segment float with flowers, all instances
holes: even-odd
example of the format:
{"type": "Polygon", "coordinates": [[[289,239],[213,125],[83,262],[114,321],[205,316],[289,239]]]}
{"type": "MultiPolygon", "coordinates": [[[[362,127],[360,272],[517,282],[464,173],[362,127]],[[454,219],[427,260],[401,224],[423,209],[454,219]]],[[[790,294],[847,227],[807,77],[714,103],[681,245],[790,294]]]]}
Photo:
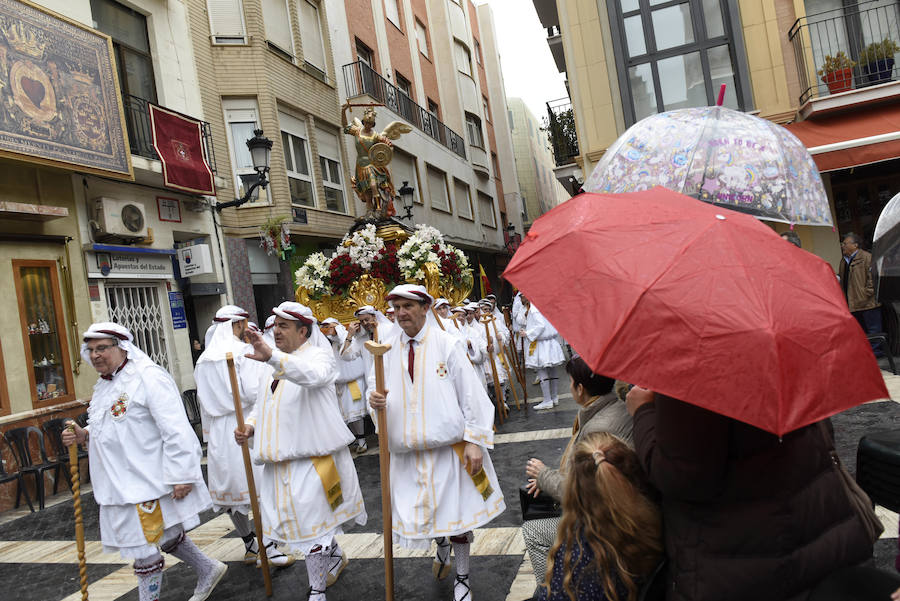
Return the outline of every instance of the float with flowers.
{"type": "Polygon", "coordinates": [[[428,225],[419,225],[411,231],[392,220],[361,225],[350,231],[330,255],[320,252],[310,255],[295,273],[297,301],[310,307],[318,319],[333,317],[341,321],[352,321],[354,312],[363,305],[371,305],[383,310],[387,307],[383,297],[393,286],[403,283],[423,284],[433,296],[446,298],[453,304],[458,304],[469,295],[473,287],[473,272],[465,255],[461,250],[446,242],[440,231],[428,225]]]}

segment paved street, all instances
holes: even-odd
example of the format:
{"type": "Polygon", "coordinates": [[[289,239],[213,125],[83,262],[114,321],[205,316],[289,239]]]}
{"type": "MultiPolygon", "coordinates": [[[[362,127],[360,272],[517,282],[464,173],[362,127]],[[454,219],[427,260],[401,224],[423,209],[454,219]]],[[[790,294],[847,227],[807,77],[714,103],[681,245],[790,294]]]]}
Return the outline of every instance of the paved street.
{"type": "MultiPolygon", "coordinates": [[[[517,488],[523,480],[523,467],[527,457],[536,456],[550,463],[557,461],[569,436],[576,407],[569,394],[565,394],[559,407],[549,412],[511,412],[510,419],[498,432],[492,457],[507,501],[507,511],[485,528],[477,531],[472,551],[473,596],[479,601],[519,601],[530,597],[534,584],[519,530],[520,516],[517,488]]],[[[32,515],[14,511],[0,517],[0,580],[5,584],[2,598],[20,601],[75,601],[79,598],[71,500],[61,494],[56,504],[32,515]]],[[[352,529],[339,540],[352,560],[337,584],[328,589],[331,601],[383,598],[380,500],[377,448],[355,460],[370,517],[366,526],[352,529]]],[[[229,564],[229,572],[210,599],[265,600],[261,575],[255,568],[242,565],[243,547],[227,516],[205,513],[202,525],[190,533],[195,542],[211,555],[229,564]]],[[[89,493],[84,498],[90,597],[91,601],[138,600],[131,566],[117,556],[100,552],[96,505],[89,493]]],[[[834,418],[840,455],[848,466],[854,466],[857,439],[868,431],[900,427],[900,405],[888,400],[856,408],[834,418]]],[[[438,583],[431,576],[430,555],[395,549],[396,598],[407,600],[451,599],[452,578],[438,583]]],[[[304,599],[307,583],[305,566],[300,561],[292,567],[274,572],[274,600],[304,599]]],[[[162,598],[181,601],[190,597],[195,581],[192,571],[168,556],[162,598]]],[[[897,515],[879,509],[887,530],[876,548],[875,564],[892,570],[897,547],[897,515]]],[[[900,377],[886,377],[893,396],[900,398],[900,377]]],[[[533,390],[530,397],[533,401],[540,393],[533,390]]]]}

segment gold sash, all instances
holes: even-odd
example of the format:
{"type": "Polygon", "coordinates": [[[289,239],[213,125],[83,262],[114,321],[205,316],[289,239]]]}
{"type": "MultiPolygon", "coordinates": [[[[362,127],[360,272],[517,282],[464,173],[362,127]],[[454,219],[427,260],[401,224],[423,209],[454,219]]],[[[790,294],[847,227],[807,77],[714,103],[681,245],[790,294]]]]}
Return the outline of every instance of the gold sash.
{"type": "Polygon", "coordinates": [[[351,397],[353,401],[360,401],[362,398],[362,394],[358,384],[355,380],[354,380],[347,383],[348,389],[350,393],[351,397]]]}
{"type": "Polygon", "coordinates": [[[343,503],[342,491],[340,478],[332,455],[327,455],[310,458],[321,480],[326,496],[327,500],[332,511],[336,511],[339,506],[343,503]]]}
{"type": "Polygon", "coordinates": [[[162,536],[164,529],[163,517],[158,499],[138,504],[136,506],[141,526],[146,540],[151,544],[155,544],[159,542],[162,536]]]}
{"type": "Polygon", "coordinates": [[[538,343],[537,339],[536,341],[532,341],[529,345],[529,356],[533,355],[538,343]]]}
{"type": "MultiPolygon", "coordinates": [[[[474,484],[485,502],[494,492],[483,467],[478,472],[470,475],[474,484]]],[[[467,443],[465,441],[461,441],[452,445],[453,449],[456,453],[464,467],[465,465],[464,449],[467,443]]]]}

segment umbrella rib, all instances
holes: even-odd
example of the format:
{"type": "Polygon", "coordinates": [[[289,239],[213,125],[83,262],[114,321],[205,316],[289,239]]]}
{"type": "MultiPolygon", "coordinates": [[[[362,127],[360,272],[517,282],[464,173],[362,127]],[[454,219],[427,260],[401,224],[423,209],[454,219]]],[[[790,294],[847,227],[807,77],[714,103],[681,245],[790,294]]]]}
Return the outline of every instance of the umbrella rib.
{"type": "MultiPolygon", "coordinates": [[[[694,148],[691,153],[691,156],[687,164],[688,166],[687,173],[681,187],[681,192],[685,194],[685,184],[687,181],[688,175],[691,171],[690,167],[693,165],[694,158],[699,148],[701,142],[703,138],[703,134],[707,126],[709,119],[709,112],[704,116],[702,125],[697,128],[698,133],[695,141],[694,148]]],[[[706,151],[706,159],[703,165],[700,186],[697,191],[698,199],[706,178],[706,169],[708,165],[711,152],[711,145],[707,144],[706,151]]]]}

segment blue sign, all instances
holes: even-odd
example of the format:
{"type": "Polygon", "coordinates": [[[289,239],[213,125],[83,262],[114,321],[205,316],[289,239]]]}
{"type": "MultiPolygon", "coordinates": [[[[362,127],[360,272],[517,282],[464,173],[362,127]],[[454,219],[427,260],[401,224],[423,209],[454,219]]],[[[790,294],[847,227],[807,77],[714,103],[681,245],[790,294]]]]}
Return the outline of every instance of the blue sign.
{"type": "Polygon", "coordinates": [[[183,329],[187,327],[186,320],[186,316],[183,296],[181,292],[173,292],[169,291],[169,300],[172,319],[174,329],[183,329]]]}

